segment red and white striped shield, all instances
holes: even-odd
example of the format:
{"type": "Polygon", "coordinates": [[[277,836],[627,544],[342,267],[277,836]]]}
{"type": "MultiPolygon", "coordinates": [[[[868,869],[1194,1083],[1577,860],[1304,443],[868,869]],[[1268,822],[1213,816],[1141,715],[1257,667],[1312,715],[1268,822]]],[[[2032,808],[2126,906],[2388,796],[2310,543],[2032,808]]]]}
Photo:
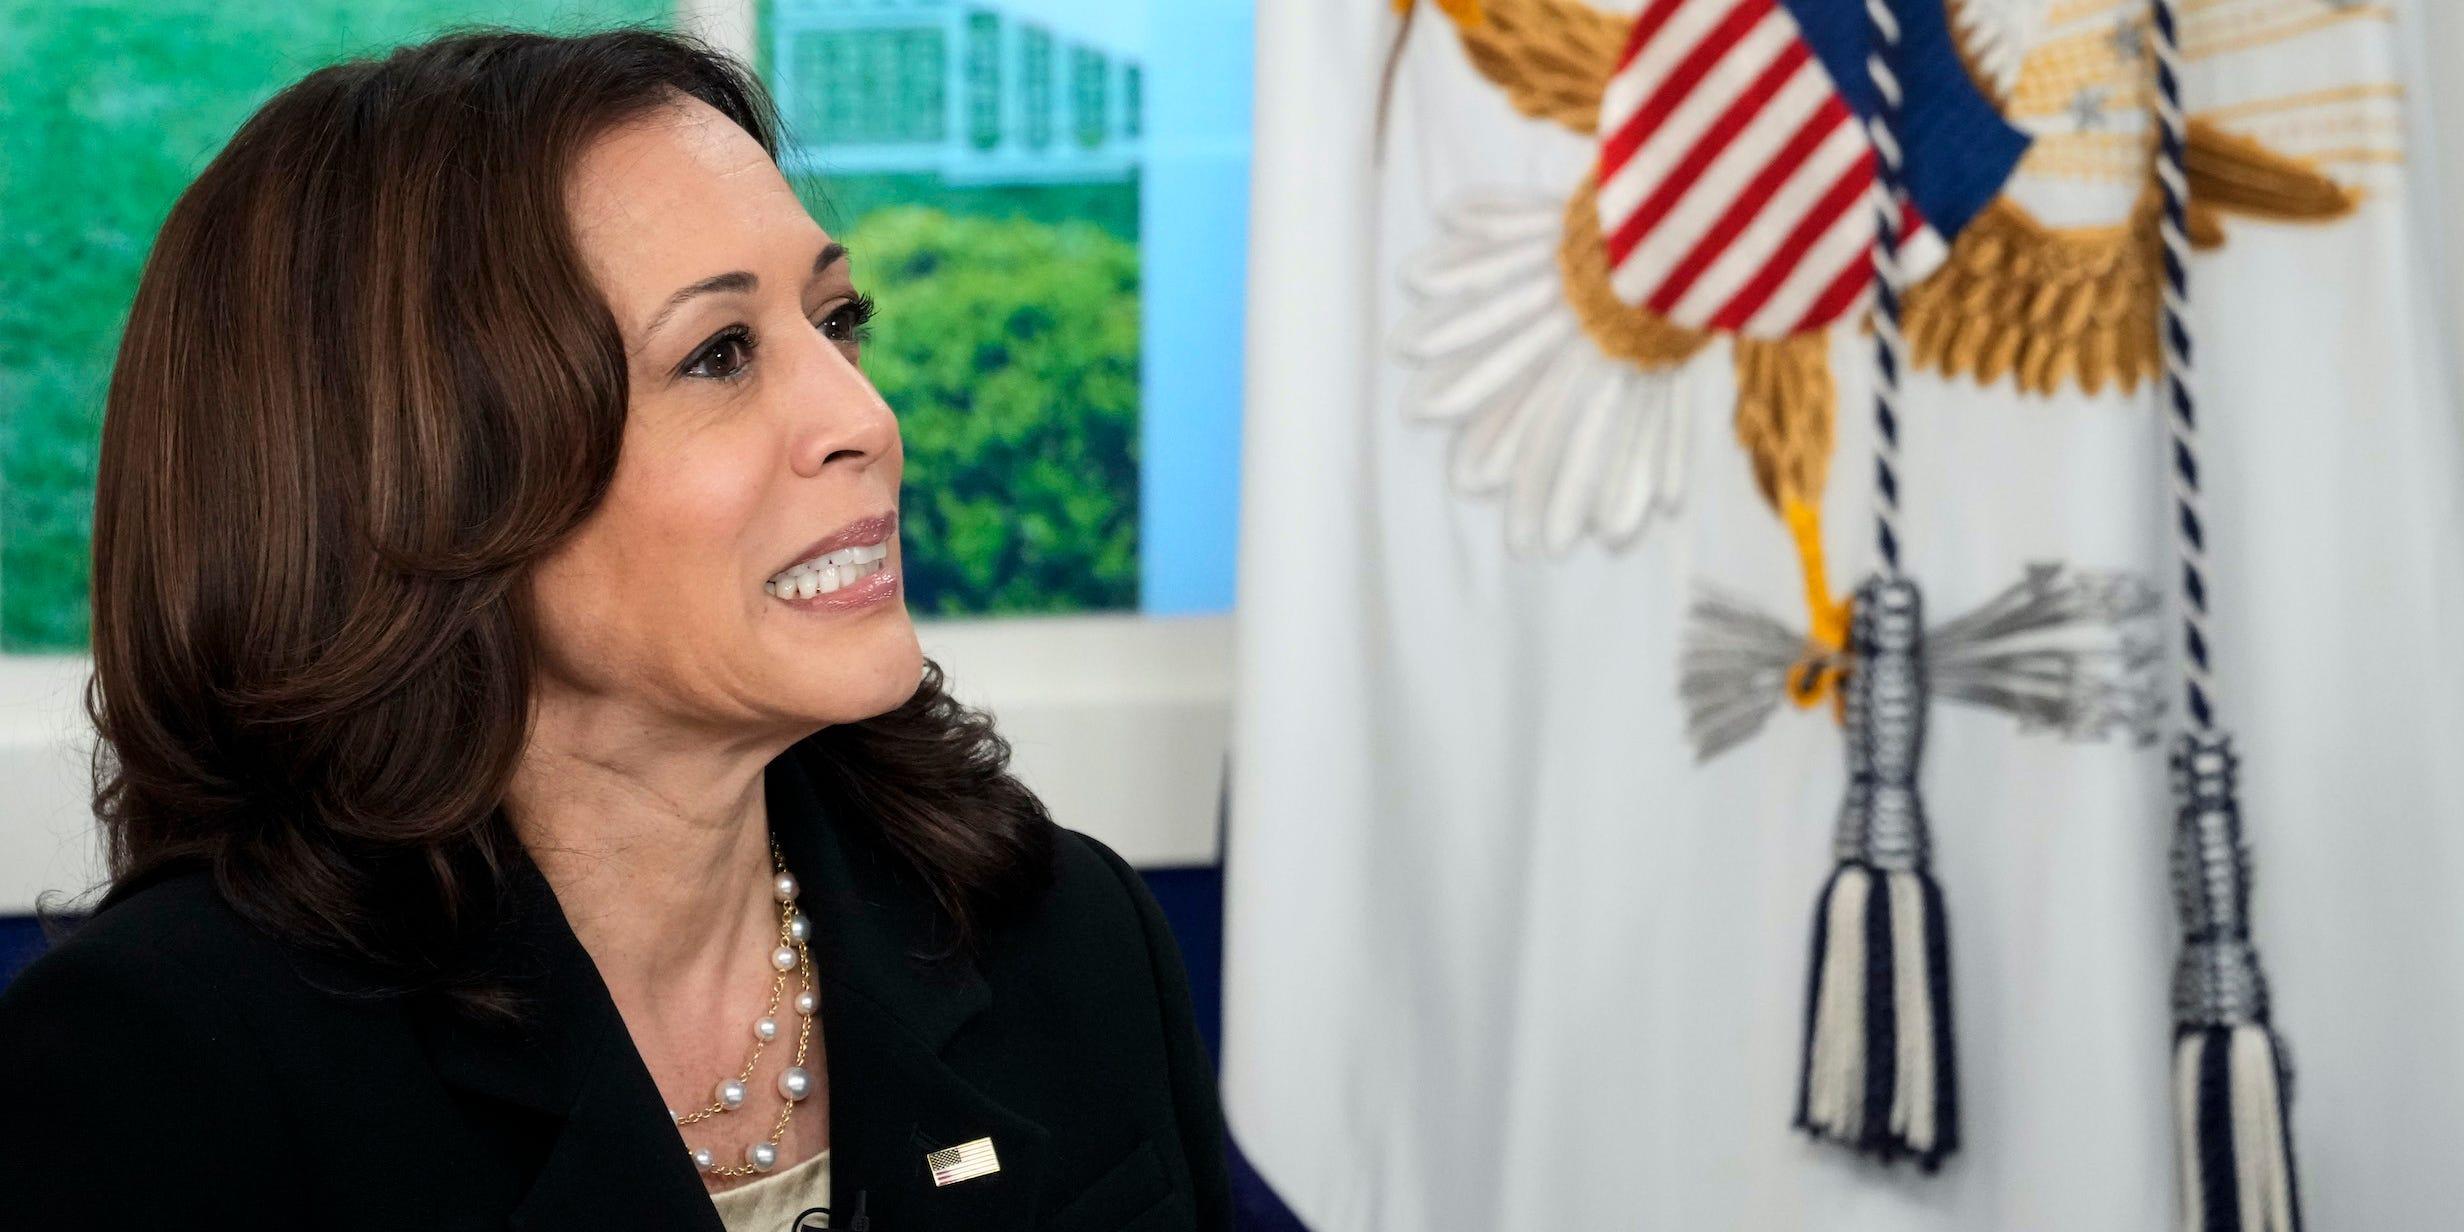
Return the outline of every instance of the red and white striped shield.
{"type": "MultiPolygon", "coordinates": [[[[1682,326],[1773,339],[1824,327],[1862,306],[1871,283],[1873,153],[1862,128],[1791,16],[1774,0],[1651,0],[1638,15],[1600,106],[1597,203],[1616,295],[1682,326]]],[[[1910,208],[1902,226],[1910,275],[1919,276],[1941,258],[1942,246],[1910,208]]]]}

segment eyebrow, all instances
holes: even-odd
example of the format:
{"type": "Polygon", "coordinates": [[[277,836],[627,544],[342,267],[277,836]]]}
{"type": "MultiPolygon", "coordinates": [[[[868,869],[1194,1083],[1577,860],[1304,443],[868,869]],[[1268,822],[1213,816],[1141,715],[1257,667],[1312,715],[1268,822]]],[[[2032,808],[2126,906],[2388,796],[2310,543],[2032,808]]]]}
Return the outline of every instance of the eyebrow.
{"type": "MultiPolygon", "coordinates": [[[[711,276],[687,285],[671,295],[649,321],[643,332],[644,339],[654,336],[676,311],[694,298],[715,293],[747,293],[759,287],[759,277],[750,271],[737,270],[711,276]]],[[[833,242],[824,246],[817,256],[809,276],[817,277],[848,256],[845,244],[833,242]]]]}

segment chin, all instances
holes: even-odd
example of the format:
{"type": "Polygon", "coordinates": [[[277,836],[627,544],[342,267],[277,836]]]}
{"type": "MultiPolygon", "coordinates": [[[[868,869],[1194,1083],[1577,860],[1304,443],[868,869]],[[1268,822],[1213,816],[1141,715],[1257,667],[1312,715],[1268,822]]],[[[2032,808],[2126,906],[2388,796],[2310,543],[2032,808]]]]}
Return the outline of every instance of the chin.
{"type": "Polygon", "coordinates": [[[902,609],[870,624],[878,626],[834,645],[828,653],[829,670],[815,683],[828,692],[817,716],[830,723],[856,722],[895,710],[913,696],[922,681],[923,656],[913,627],[902,609]]]}

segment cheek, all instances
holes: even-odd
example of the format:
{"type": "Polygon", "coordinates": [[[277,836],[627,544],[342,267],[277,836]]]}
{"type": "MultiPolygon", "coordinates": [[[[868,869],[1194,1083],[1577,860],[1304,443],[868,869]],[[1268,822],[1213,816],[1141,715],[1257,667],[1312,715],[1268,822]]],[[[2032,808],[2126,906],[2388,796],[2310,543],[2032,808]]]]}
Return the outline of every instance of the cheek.
{"type": "Polygon", "coordinates": [[[746,441],[727,449],[712,443],[630,443],[601,506],[550,561],[543,563],[535,587],[542,625],[560,659],[577,672],[588,662],[658,664],[696,646],[727,644],[721,625],[741,620],[746,607],[744,576],[771,455],[746,441]]]}
{"type": "MultiPolygon", "coordinates": [[[[640,451],[650,456],[629,474],[622,468],[609,496],[612,503],[622,500],[620,518],[632,571],[708,581],[737,575],[748,565],[745,554],[756,537],[757,515],[764,505],[777,454],[770,441],[747,438],[733,441],[705,440],[640,451]]],[[[709,596],[739,602],[733,587],[721,587],[709,596]]]]}

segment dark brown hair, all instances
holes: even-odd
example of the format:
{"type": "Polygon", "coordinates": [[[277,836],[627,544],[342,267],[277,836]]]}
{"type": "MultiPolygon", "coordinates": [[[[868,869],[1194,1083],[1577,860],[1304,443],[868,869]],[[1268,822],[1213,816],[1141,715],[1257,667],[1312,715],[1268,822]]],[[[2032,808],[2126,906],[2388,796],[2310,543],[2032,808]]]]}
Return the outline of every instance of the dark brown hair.
{"type": "MultiPolygon", "coordinates": [[[[503,914],[509,873],[523,857],[500,807],[525,739],[535,653],[525,600],[528,569],[593,511],[615,470],[628,402],[626,356],[614,318],[582,267],[566,218],[567,177],[597,134],[686,96],[709,103],[776,154],[776,127],[764,91],[733,62],[685,39],[628,29],[573,38],[496,31],[467,33],[318,71],[273,98],[243,127],[173,207],[144,269],[109,390],[98,465],[93,566],[95,808],[107,835],[114,899],[168,869],[203,866],[237,910],[275,934],[367,962],[399,985],[449,988],[474,1009],[506,1008],[459,956],[503,914]]],[[[901,853],[946,910],[954,946],[1048,875],[1053,831],[1040,803],[1006,771],[1008,751],[986,718],[953,702],[930,664],[915,695],[894,712],[809,739],[822,790],[901,853]]]]}

